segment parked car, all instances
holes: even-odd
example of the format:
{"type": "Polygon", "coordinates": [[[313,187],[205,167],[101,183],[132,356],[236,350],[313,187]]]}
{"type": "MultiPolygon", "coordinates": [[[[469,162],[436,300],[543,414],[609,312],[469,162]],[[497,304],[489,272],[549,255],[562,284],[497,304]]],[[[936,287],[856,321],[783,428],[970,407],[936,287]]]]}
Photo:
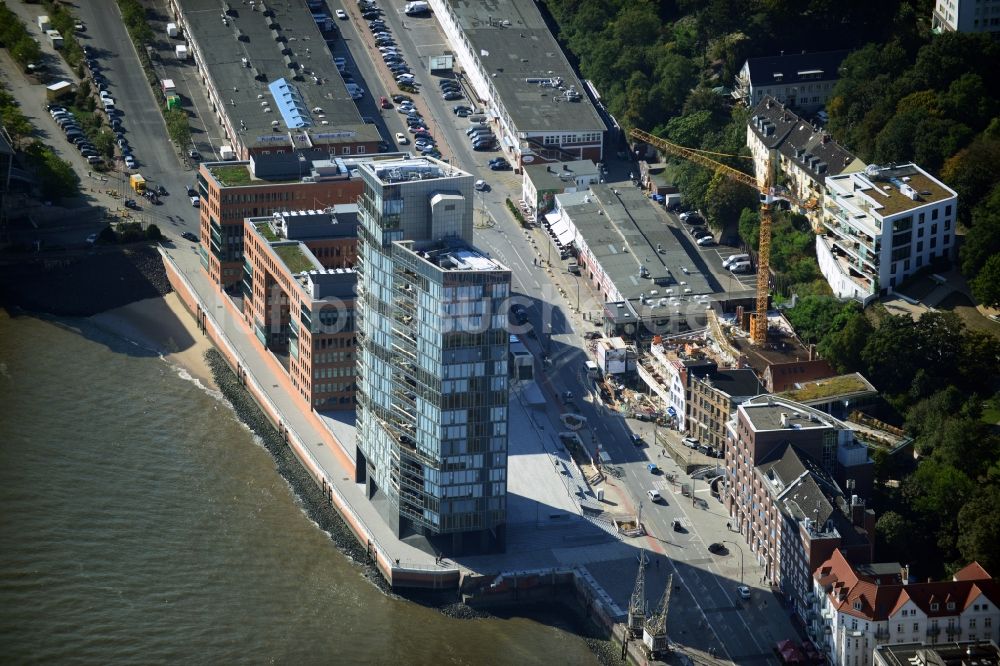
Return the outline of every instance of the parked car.
{"type": "Polygon", "coordinates": [[[134,169],[137,165],[135,159],[130,155],[124,155],[124,162],[127,168],[134,169]]]}
{"type": "Polygon", "coordinates": [[[191,205],[194,207],[200,207],[200,198],[197,196],[191,196],[190,199],[191,205]]]}
{"type": "Polygon", "coordinates": [[[741,261],[749,261],[750,259],[749,254],[741,253],[737,253],[728,256],[723,260],[722,264],[723,268],[728,268],[734,263],[741,261]]]}
{"type": "Polygon", "coordinates": [[[182,233],[181,237],[192,242],[198,242],[199,240],[197,236],[191,232],[187,232],[182,233]]]}
{"type": "Polygon", "coordinates": [[[495,149],[495,141],[491,140],[478,141],[472,144],[475,151],[487,151],[495,149]]]}
{"type": "Polygon", "coordinates": [[[454,91],[456,92],[447,92],[442,95],[442,99],[446,101],[452,101],[465,98],[461,92],[454,91]]]}
{"type": "Polygon", "coordinates": [[[742,273],[749,273],[752,268],[751,262],[747,261],[738,261],[740,262],[735,262],[729,266],[729,270],[733,273],[737,274],[742,273]]]}
{"type": "Polygon", "coordinates": [[[696,245],[704,247],[715,245],[715,239],[710,235],[708,236],[701,237],[696,240],[696,245]]]}

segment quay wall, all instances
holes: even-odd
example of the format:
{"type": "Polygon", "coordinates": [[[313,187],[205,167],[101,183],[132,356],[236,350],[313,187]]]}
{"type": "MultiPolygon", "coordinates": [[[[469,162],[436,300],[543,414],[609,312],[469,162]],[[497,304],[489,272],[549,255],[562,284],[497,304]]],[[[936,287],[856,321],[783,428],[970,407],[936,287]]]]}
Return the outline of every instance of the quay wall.
{"type": "MultiPolygon", "coordinates": [[[[314,481],[341,516],[388,584],[394,588],[412,588],[441,590],[458,589],[461,574],[457,569],[443,570],[396,563],[361,520],[347,499],[336,487],[329,471],[321,467],[299,434],[287,426],[280,412],[258,380],[248,370],[239,353],[233,346],[211,310],[212,305],[223,310],[232,321],[242,322],[242,316],[229,299],[220,294],[215,304],[204,304],[198,294],[167,253],[160,249],[168,281],[194,318],[199,329],[205,334],[226,360],[242,384],[277,430],[314,481]]],[[[285,383],[281,388],[296,398],[301,412],[308,415],[323,439],[323,444],[335,453],[349,475],[353,475],[353,463],[343,450],[339,442],[319,420],[299,394],[293,391],[284,371],[258,341],[254,340],[255,350],[285,383]]]]}

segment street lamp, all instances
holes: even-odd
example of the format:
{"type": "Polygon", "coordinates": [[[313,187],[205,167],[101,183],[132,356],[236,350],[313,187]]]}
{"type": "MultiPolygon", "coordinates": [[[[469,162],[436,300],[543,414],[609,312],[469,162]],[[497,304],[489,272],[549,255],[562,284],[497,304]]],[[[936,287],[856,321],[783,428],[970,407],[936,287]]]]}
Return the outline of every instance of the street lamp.
{"type": "Polygon", "coordinates": [[[743,585],[744,579],[744,567],[743,552],[741,547],[738,543],[728,540],[723,540],[722,542],[735,546],[739,551],[741,556],[740,559],[740,585],[743,585]]]}
{"type": "Polygon", "coordinates": [[[576,312],[579,313],[580,311],[580,282],[579,277],[569,271],[564,271],[564,274],[571,275],[575,276],[576,286],[576,312]]]}

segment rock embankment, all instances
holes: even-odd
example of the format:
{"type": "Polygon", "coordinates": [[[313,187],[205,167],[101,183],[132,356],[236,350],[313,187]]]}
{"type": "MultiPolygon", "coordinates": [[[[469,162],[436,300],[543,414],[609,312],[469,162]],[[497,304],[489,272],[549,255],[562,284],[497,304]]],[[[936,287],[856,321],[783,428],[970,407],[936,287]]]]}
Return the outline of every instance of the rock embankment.
{"type": "Polygon", "coordinates": [[[139,247],[122,248],[95,248],[87,252],[40,255],[7,255],[0,260],[0,304],[6,307],[59,316],[90,316],[140,300],[164,295],[172,291],[165,272],[161,257],[154,247],[139,247]]]}
{"type": "Polygon", "coordinates": [[[337,548],[361,566],[367,578],[386,593],[391,593],[383,577],[367,559],[365,552],[347,525],[333,506],[323,496],[319,488],[244,387],[240,383],[223,357],[217,350],[211,349],[204,354],[219,390],[232,406],[237,415],[260,439],[274,460],[278,472],[288,482],[308,517],[330,536],[337,548]]]}

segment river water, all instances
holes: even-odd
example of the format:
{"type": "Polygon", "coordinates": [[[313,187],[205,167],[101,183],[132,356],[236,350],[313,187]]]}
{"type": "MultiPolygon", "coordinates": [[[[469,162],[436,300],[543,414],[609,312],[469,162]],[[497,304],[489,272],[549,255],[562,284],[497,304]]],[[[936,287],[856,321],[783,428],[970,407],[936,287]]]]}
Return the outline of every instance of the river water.
{"type": "Polygon", "coordinates": [[[0,659],[5,663],[140,663],[589,664],[597,661],[582,638],[568,630],[574,621],[551,609],[540,622],[522,618],[457,620],[434,609],[383,594],[362,572],[307,515],[292,488],[277,471],[274,459],[223,400],[210,394],[166,362],[94,327],[88,320],[65,320],[58,324],[30,317],[10,318],[0,310],[0,572],[0,659]]]}

